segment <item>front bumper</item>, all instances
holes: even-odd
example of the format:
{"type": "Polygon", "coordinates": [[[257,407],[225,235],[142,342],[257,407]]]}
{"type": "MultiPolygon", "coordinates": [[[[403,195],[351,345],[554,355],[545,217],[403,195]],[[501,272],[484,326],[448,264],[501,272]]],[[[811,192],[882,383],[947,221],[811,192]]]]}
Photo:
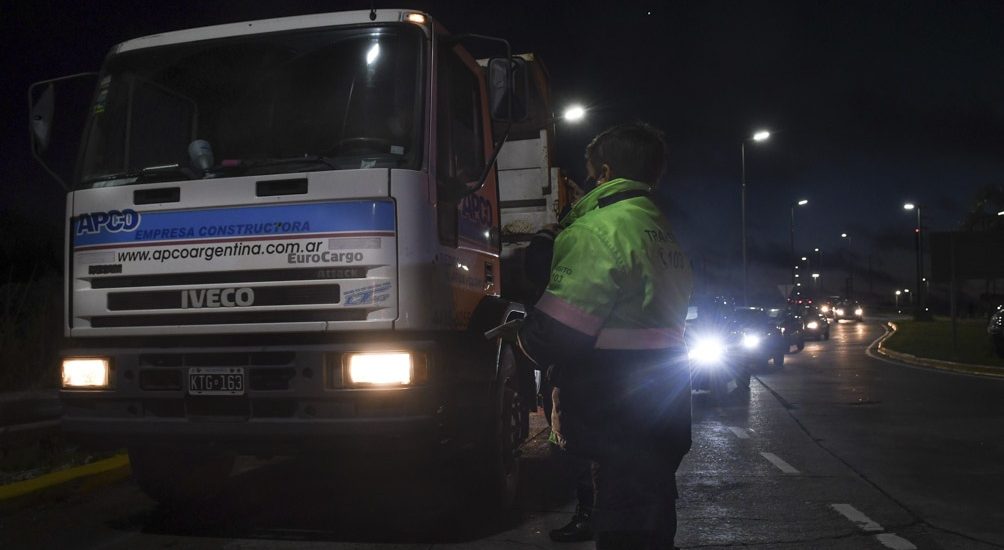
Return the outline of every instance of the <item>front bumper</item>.
{"type": "Polygon", "coordinates": [[[153,443],[213,447],[253,454],[277,454],[321,447],[342,448],[389,447],[398,448],[435,447],[437,443],[449,439],[451,404],[443,390],[448,378],[438,369],[434,342],[410,342],[396,347],[423,352],[428,359],[429,377],[419,385],[388,388],[359,388],[343,386],[338,358],[340,353],[361,350],[359,345],[235,348],[103,349],[67,350],[64,355],[100,355],[112,358],[112,390],[62,390],[60,396],[64,411],[62,429],[79,442],[93,446],[127,446],[153,443]],[[245,370],[247,383],[245,393],[237,396],[189,395],[187,371],[194,366],[240,366],[245,370]]]}

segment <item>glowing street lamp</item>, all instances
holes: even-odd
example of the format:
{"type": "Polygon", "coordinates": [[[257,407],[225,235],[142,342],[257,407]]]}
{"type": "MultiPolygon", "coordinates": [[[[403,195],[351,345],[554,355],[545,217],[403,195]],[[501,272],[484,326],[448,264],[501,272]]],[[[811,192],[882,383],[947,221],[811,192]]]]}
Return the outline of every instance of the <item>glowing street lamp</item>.
{"type": "Polygon", "coordinates": [[[762,142],[770,138],[770,132],[765,130],[758,130],[751,137],[741,141],[741,224],[742,246],[743,272],[743,305],[748,307],[748,266],[746,220],[746,181],[745,158],[745,146],[747,141],[762,142]]]}
{"type": "Polygon", "coordinates": [[[587,110],[582,105],[574,104],[568,107],[565,111],[562,118],[567,121],[573,123],[582,121],[584,118],[587,110]]]}

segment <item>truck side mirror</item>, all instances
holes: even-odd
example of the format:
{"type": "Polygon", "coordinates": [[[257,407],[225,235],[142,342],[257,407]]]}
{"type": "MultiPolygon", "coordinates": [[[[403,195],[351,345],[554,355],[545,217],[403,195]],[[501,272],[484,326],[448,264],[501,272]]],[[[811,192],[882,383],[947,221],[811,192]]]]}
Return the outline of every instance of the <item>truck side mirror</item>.
{"type": "Polygon", "coordinates": [[[518,56],[510,59],[502,58],[491,58],[488,63],[488,82],[489,104],[492,118],[497,121],[522,122],[528,117],[528,105],[530,94],[526,61],[518,56]]]}
{"type": "Polygon", "coordinates": [[[87,105],[91,100],[95,87],[97,73],[82,73],[35,83],[29,87],[29,130],[31,141],[31,154],[44,170],[65,188],[72,175],[80,140],[88,112],[87,105]],[[57,110],[60,116],[57,122],[57,110]]]}
{"type": "Polygon", "coordinates": [[[31,107],[30,112],[30,126],[33,148],[36,153],[44,152],[49,146],[52,119],[54,112],[54,86],[52,82],[49,82],[42,93],[31,107]]]}

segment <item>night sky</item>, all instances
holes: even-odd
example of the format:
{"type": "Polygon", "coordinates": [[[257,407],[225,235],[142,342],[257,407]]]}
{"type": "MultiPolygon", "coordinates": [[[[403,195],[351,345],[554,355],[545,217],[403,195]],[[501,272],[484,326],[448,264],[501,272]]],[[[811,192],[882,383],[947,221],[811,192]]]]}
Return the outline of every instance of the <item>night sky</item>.
{"type": "MultiPolygon", "coordinates": [[[[913,287],[913,214],[901,209],[906,200],[924,204],[924,225],[938,231],[956,228],[982,186],[1004,184],[1004,2],[720,2],[542,1],[503,2],[375,2],[377,7],[404,7],[426,10],[454,32],[473,32],[508,37],[516,51],[536,51],[550,68],[556,112],[575,100],[591,108],[585,123],[558,126],[558,147],[560,162],[577,181],[584,177],[582,150],[592,135],[617,122],[642,119],[665,130],[672,154],[664,190],[677,234],[710,286],[738,285],[740,278],[740,142],[762,126],[775,133],[768,142],[747,146],[751,282],[764,296],[779,295],[773,286],[787,281],[789,204],[804,197],[811,202],[795,213],[798,256],[818,246],[823,252],[823,282],[834,291],[842,284],[848,258],[856,262],[855,288],[866,292],[869,255],[872,263],[871,287],[882,296],[891,296],[892,287],[913,287]],[[853,236],[850,251],[840,232],[853,236]]],[[[38,1],[0,4],[4,73],[0,207],[60,225],[63,208],[62,190],[28,159],[26,89],[32,81],[98,68],[106,52],[114,43],[147,34],[227,22],[369,7],[370,2],[306,1],[187,1],[114,3],[38,1]]]]}

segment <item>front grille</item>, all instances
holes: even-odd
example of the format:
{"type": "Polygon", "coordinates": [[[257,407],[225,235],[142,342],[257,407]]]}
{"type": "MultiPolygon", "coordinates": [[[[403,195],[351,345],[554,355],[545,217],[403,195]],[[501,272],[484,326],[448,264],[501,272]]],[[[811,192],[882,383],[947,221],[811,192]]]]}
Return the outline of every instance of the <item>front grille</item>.
{"type": "Polygon", "coordinates": [[[189,325],[238,324],[282,323],[321,321],[363,321],[367,319],[369,309],[345,309],[318,311],[261,311],[249,312],[245,311],[205,312],[186,314],[140,315],[107,315],[91,317],[91,327],[96,328],[138,327],[189,325]]]}
{"type": "Polygon", "coordinates": [[[91,288],[96,289],[123,288],[153,286],[184,286],[237,283],[341,279],[353,279],[366,278],[370,266],[354,266],[352,267],[336,267],[254,270],[164,274],[99,277],[91,280],[91,288]]]}
{"type": "Polygon", "coordinates": [[[142,390],[151,391],[168,391],[173,390],[177,391],[182,389],[182,379],[181,372],[177,370],[158,370],[146,369],[139,372],[139,385],[142,390]]]}
{"type": "Polygon", "coordinates": [[[228,366],[232,367],[245,366],[251,367],[258,366],[273,366],[292,365],[296,357],[295,352],[210,352],[188,353],[145,353],[139,355],[139,367],[195,367],[228,366]]]}
{"type": "Polygon", "coordinates": [[[244,419],[250,417],[250,407],[249,400],[245,397],[215,396],[188,396],[185,401],[186,412],[188,417],[204,417],[244,419]]]}
{"type": "MultiPolygon", "coordinates": [[[[206,308],[208,289],[200,289],[196,291],[189,289],[164,291],[115,292],[107,294],[107,309],[113,311],[206,308]],[[193,292],[198,292],[195,297],[189,296],[193,292]]],[[[283,287],[249,287],[243,290],[250,294],[254,306],[298,305],[321,304],[336,304],[340,302],[340,286],[335,284],[283,287]]],[[[239,294],[231,287],[229,299],[233,302],[234,296],[239,294]]],[[[216,307],[220,307],[220,294],[216,293],[216,307]]]]}

